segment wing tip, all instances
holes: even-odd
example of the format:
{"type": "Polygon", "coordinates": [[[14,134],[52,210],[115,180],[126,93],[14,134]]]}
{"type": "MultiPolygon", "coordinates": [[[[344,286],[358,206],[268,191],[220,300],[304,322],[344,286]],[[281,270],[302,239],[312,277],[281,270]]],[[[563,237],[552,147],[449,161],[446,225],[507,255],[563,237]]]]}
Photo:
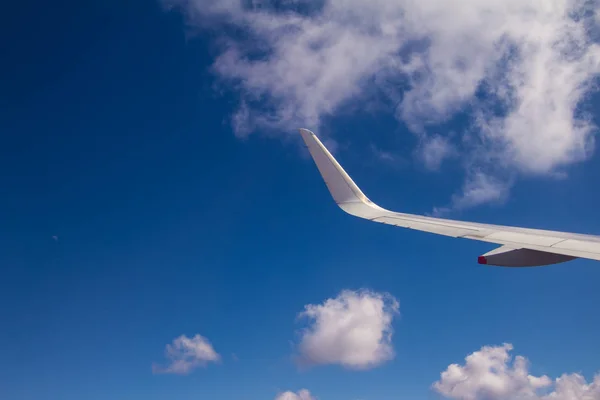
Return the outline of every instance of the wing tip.
{"type": "Polygon", "coordinates": [[[316,136],[311,130],[304,128],[299,128],[298,130],[301,136],[302,136],[306,139],[307,137],[316,136]]]}
{"type": "Polygon", "coordinates": [[[350,211],[343,205],[347,203],[367,205],[370,208],[378,207],[369,200],[341,166],[330,152],[320,140],[316,134],[310,130],[305,128],[298,128],[299,131],[325,183],[336,204],[345,211],[354,215],[358,212],[355,207],[350,211]]]}

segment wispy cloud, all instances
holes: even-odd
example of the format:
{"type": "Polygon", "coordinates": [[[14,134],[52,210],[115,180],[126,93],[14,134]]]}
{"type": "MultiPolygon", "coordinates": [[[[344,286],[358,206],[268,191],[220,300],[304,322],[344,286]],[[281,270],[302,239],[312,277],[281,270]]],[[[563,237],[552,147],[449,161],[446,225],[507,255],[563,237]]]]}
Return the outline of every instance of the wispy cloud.
{"type": "MultiPolygon", "coordinates": [[[[499,169],[525,174],[552,174],[556,169],[587,159],[593,151],[595,126],[579,105],[590,91],[600,70],[600,46],[590,39],[590,29],[598,26],[596,2],[580,0],[371,0],[289,0],[285,1],[253,0],[166,0],[166,4],[183,9],[192,25],[217,30],[222,51],[213,64],[213,71],[240,94],[240,107],[232,119],[237,135],[246,135],[257,129],[291,131],[300,126],[318,128],[324,118],[338,112],[346,104],[368,99],[376,88],[387,97],[395,115],[421,136],[431,124],[443,123],[459,112],[469,112],[471,124],[458,135],[466,170],[493,165],[499,169]]],[[[445,136],[435,137],[426,147],[423,162],[434,170],[446,156],[449,142],[445,136]]],[[[482,203],[465,201],[464,206],[482,203]]]]}
{"type": "Polygon", "coordinates": [[[462,210],[477,206],[486,203],[495,203],[500,204],[505,201],[508,196],[510,189],[512,183],[508,180],[503,180],[496,178],[492,175],[479,171],[469,172],[460,193],[453,195],[450,204],[445,207],[435,207],[432,213],[435,216],[442,216],[456,210],[462,210]]]}
{"type": "Polygon", "coordinates": [[[387,163],[393,163],[397,160],[397,156],[388,151],[383,150],[378,147],[374,145],[371,145],[371,149],[377,159],[387,163]]]}
{"type": "Polygon", "coordinates": [[[391,167],[395,169],[399,169],[403,168],[407,166],[410,161],[400,155],[383,149],[373,144],[372,143],[369,147],[375,160],[380,164],[384,164],[388,167],[391,167]]]}
{"type": "Polygon", "coordinates": [[[391,341],[393,331],[392,326],[392,321],[399,309],[399,302],[390,295],[366,291],[346,291],[340,292],[336,298],[328,299],[322,304],[315,305],[311,304],[306,306],[300,317],[310,319],[310,325],[303,331],[299,347],[301,362],[309,364],[338,364],[351,369],[366,369],[375,367],[395,357],[391,341]]]}
{"type": "Polygon", "coordinates": [[[505,344],[501,346],[485,346],[466,357],[464,365],[452,364],[441,374],[441,379],[433,384],[434,390],[449,399],[462,400],[504,400],[508,399],[529,400],[600,400],[600,374],[594,378],[593,382],[587,383],[584,377],[579,374],[564,374],[559,378],[553,380],[546,376],[537,377],[530,374],[527,360],[521,356],[515,357],[513,362],[509,353],[514,347],[510,344],[505,344]]]}
{"type": "Polygon", "coordinates": [[[308,390],[304,389],[302,389],[297,392],[297,393],[289,391],[283,392],[279,394],[275,397],[275,400],[316,400],[316,399],[308,390]]]}
{"type": "Polygon", "coordinates": [[[184,335],[178,337],[170,344],[166,345],[165,355],[168,360],[167,366],[163,367],[153,363],[153,373],[187,374],[198,367],[203,366],[210,362],[218,362],[221,358],[219,354],[215,351],[209,341],[197,333],[194,337],[190,338],[184,335]]]}
{"type": "Polygon", "coordinates": [[[454,155],[455,155],[455,149],[448,138],[440,135],[431,135],[423,138],[418,153],[426,168],[435,171],[439,170],[444,160],[454,155]]]}

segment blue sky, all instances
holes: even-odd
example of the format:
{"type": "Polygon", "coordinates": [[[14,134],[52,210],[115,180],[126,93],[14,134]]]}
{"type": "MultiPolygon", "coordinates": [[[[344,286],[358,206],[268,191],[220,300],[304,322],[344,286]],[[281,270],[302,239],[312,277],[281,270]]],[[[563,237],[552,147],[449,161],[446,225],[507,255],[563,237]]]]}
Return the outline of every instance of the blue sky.
{"type": "MultiPolygon", "coordinates": [[[[466,220],[585,233],[600,233],[600,161],[593,153],[598,101],[593,91],[578,91],[581,83],[596,76],[597,49],[588,41],[579,64],[567,63],[543,52],[494,65],[509,78],[497,82],[493,71],[483,82],[493,89],[467,91],[491,52],[482,38],[471,46],[483,57],[448,73],[438,49],[465,48],[453,41],[416,49],[426,55],[400,72],[390,72],[390,53],[412,44],[344,30],[346,20],[319,21],[318,14],[330,12],[304,1],[291,23],[264,4],[266,11],[242,9],[233,2],[171,2],[172,10],[151,1],[38,4],[35,14],[26,5],[11,4],[5,13],[3,36],[10,39],[2,69],[0,120],[2,169],[0,278],[1,324],[0,398],[7,399],[294,399],[367,400],[444,398],[442,371],[478,351],[463,371],[471,385],[447,398],[465,399],[484,383],[477,362],[509,348],[480,349],[509,343],[530,362],[529,374],[554,380],[564,374],[581,374],[590,384],[600,369],[598,264],[584,259],[545,268],[517,270],[483,267],[475,259],[494,246],[418,233],[356,219],[337,209],[294,130],[301,125],[313,129],[333,148],[342,165],[372,200],[390,209],[416,213],[437,212],[466,220]],[[169,369],[164,349],[180,336],[205,338],[214,353],[198,352],[185,374],[153,373],[153,365],[169,369]],[[389,341],[364,334],[357,342],[341,334],[323,346],[321,332],[346,317],[369,325],[374,333],[393,332],[389,341]],[[513,77],[541,78],[542,97],[536,85],[514,84],[513,77]],[[575,106],[590,113],[589,126],[570,117],[575,106]],[[303,34],[315,39],[315,53],[302,53],[303,34]],[[376,308],[375,314],[362,312],[351,301],[376,308]],[[367,356],[349,365],[361,345],[367,356]],[[316,311],[312,318],[299,316],[310,304],[316,311]],[[308,369],[296,362],[300,355],[313,361],[308,369]],[[492,112],[477,105],[499,100],[492,112]],[[425,75],[418,62],[431,62],[425,75]]],[[[358,13],[376,25],[394,26],[399,20],[378,18],[403,14],[389,2],[382,0],[358,13]]],[[[499,390],[471,398],[513,398],[518,383],[510,363],[499,390]]],[[[571,26],[553,12],[540,17],[541,33],[571,26]]],[[[523,31],[518,9],[497,23],[510,33],[523,31]]],[[[440,37],[406,24],[396,35],[440,37]]],[[[572,400],[550,382],[546,389],[572,400]]],[[[470,29],[479,29],[481,21],[466,20],[470,29]]],[[[599,387],[586,390],[598,397],[599,387]]]]}

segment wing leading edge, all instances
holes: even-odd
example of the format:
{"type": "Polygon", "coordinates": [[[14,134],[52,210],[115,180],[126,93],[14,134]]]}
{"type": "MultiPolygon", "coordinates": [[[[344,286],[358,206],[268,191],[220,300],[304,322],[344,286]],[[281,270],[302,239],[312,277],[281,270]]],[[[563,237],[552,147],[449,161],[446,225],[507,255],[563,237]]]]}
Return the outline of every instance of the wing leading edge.
{"type": "Polygon", "coordinates": [[[502,246],[479,257],[477,261],[481,264],[512,267],[525,267],[546,265],[569,261],[576,258],[586,258],[600,261],[600,236],[576,234],[563,232],[474,223],[395,212],[383,208],[370,201],[312,131],[300,128],[300,133],[311,155],[333,198],[339,207],[349,214],[376,222],[457,238],[463,238],[499,244],[502,246]]]}

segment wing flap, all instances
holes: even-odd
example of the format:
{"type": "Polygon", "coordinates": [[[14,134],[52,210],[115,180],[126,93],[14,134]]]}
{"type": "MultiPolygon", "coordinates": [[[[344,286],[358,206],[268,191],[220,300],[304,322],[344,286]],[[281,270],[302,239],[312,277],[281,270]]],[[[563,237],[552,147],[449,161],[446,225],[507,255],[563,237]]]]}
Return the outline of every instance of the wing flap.
{"type": "Polygon", "coordinates": [[[600,253],[600,245],[596,242],[589,242],[578,240],[570,239],[560,241],[552,246],[553,249],[560,249],[578,251],[588,252],[595,253],[600,253]]]}
{"type": "Polygon", "coordinates": [[[563,239],[559,238],[544,236],[515,232],[507,231],[497,231],[486,236],[487,239],[494,240],[498,240],[524,244],[536,245],[549,247],[562,241],[563,239]]]}

